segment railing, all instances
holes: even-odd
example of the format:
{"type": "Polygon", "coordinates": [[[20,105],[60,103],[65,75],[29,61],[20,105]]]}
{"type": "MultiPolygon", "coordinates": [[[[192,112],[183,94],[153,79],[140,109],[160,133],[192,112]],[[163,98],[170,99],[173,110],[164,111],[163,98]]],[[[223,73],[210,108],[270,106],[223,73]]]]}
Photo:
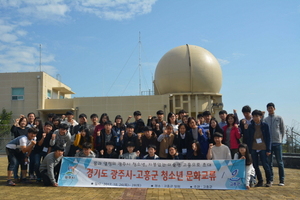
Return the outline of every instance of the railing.
{"type": "Polygon", "coordinates": [[[6,144],[12,140],[13,138],[11,134],[10,129],[11,125],[2,125],[1,123],[0,128],[0,154],[5,154],[6,152],[6,144]]]}

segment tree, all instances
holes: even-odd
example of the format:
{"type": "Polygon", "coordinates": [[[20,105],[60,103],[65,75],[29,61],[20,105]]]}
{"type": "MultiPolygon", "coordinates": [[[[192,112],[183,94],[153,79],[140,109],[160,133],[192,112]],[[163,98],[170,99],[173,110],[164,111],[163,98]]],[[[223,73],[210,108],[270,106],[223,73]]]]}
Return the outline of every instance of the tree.
{"type": "Polygon", "coordinates": [[[0,116],[0,134],[1,136],[5,134],[6,132],[10,130],[10,124],[12,116],[12,111],[8,112],[7,112],[5,108],[3,108],[1,113],[0,116]]]}

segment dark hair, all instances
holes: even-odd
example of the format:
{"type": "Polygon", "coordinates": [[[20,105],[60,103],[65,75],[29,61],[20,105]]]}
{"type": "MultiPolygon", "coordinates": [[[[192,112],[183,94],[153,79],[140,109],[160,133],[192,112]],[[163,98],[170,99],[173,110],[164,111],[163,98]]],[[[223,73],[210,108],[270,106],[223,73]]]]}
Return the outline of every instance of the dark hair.
{"type": "Polygon", "coordinates": [[[152,127],[148,126],[146,126],[143,128],[143,132],[148,131],[152,131],[152,127]]]}
{"type": "Polygon", "coordinates": [[[154,148],[152,149],[156,150],[156,146],[151,144],[148,146],[148,150],[150,148],[154,148]]]}
{"type": "Polygon", "coordinates": [[[251,107],[247,105],[242,108],[242,113],[249,112],[251,112],[251,107]]]}
{"type": "Polygon", "coordinates": [[[85,149],[92,149],[92,143],[86,142],[85,141],[82,145],[82,148],[85,149]]]}
{"type": "Polygon", "coordinates": [[[255,110],[252,112],[252,116],[262,116],[263,115],[261,111],[259,110],[255,110]]]}
{"type": "Polygon", "coordinates": [[[168,149],[173,148],[177,151],[177,146],[173,144],[169,146],[168,149]]]}
{"type": "Polygon", "coordinates": [[[53,121],[57,121],[61,122],[61,118],[60,118],[56,116],[52,118],[52,123],[53,121]]]}
{"type": "Polygon", "coordinates": [[[132,114],[135,116],[141,116],[141,112],[140,111],[136,111],[132,114]]]}
{"type": "Polygon", "coordinates": [[[180,110],[178,114],[187,113],[186,111],[182,109],[183,110],[180,110]]]}
{"type": "Polygon", "coordinates": [[[29,120],[25,117],[21,117],[23,118],[20,118],[18,123],[20,126],[20,124],[25,118],[26,122],[26,124],[25,127],[27,125],[28,121],[29,120]]]}
{"type": "Polygon", "coordinates": [[[191,144],[195,143],[197,147],[197,155],[200,156],[202,154],[200,144],[197,140],[193,140],[191,144]]]}
{"type": "Polygon", "coordinates": [[[112,122],[108,120],[108,121],[105,122],[104,125],[112,125],[112,122]]]}
{"type": "Polygon", "coordinates": [[[39,131],[42,130],[43,130],[43,124],[41,119],[39,118],[41,117],[36,117],[34,120],[34,124],[37,120],[39,123],[40,124],[36,127],[39,131]]]}
{"type": "Polygon", "coordinates": [[[223,139],[223,134],[219,133],[220,132],[215,132],[213,136],[214,138],[217,137],[222,137],[223,139]]]}
{"type": "Polygon", "coordinates": [[[197,118],[199,118],[204,117],[202,116],[204,115],[199,113],[197,116],[197,118]]]}
{"type": "Polygon", "coordinates": [[[231,117],[234,119],[232,120],[234,120],[232,125],[234,125],[236,121],[236,116],[233,114],[229,114],[226,116],[226,120],[227,126],[231,126],[230,125],[228,121],[230,116],[231,117]]]}
{"type": "Polygon", "coordinates": [[[169,127],[173,130],[173,126],[171,124],[167,124],[166,127],[167,130],[169,127]]]}
{"type": "Polygon", "coordinates": [[[165,113],[161,110],[159,110],[155,113],[158,115],[163,115],[165,113]]]}
{"type": "Polygon", "coordinates": [[[181,126],[185,126],[184,127],[186,130],[187,132],[187,128],[186,124],[182,123],[178,126],[178,131],[180,131],[181,126]]]}
{"type": "Polygon", "coordinates": [[[33,114],[35,118],[35,116],[36,116],[34,112],[29,112],[27,115],[28,118],[29,116],[29,115],[33,114]]]}
{"type": "Polygon", "coordinates": [[[56,116],[54,113],[50,113],[46,116],[49,118],[52,118],[56,116]]]}
{"type": "Polygon", "coordinates": [[[188,119],[188,126],[191,128],[193,128],[189,126],[191,125],[189,125],[192,120],[194,120],[197,125],[197,121],[194,119],[196,118],[190,117],[188,119]]]}
{"type": "Polygon", "coordinates": [[[129,124],[128,123],[127,128],[134,128],[134,125],[133,124],[129,124]]]}
{"type": "Polygon", "coordinates": [[[79,118],[87,118],[87,115],[83,113],[79,115],[79,118]]]}
{"type": "Polygon", "coordinates": [[[135,144],[133,142],[129,141],[126,145],[126,147],[135,147],[135,144]]]}
{"type": "Polygon", "coordinates": [[[175,125],[179,124],[178,123],[176,118],[176,114],[172,112],[170,112],[167,117],[167,120],[168,124],[171,124],[171,122],[170,118],[173,114],[175,117],[175,125]]]}
{"type": "Polygon", "coordinates": [[[114,142],[110,141],[109,141],[105,143],[106,146],[109,145],[115,146],[114,142]]]}
{"type": "Polygon", "coordinates": [[[117,119],[121,119],[121,122],[120,124],[122,127],[123,123],[123,117],[122,119],[121,115],[117,115],[115,118],[115,123],[117,119]]]}
{"type": "Polygon", "coordinates": [[[92,142],[92,138],[91,140],[92,137],[89,129],[84,126],[82,126],[79,128],[79,132],[83,132],[82,131],[86,133],[85,137],[83,137],[81,136],[79,143],[81,145],[82,145],[86,142],[90,142],[88,143],[92,142]]]}
{"type": "Polygon", "coordinates": [[[270,102],[272,103],[268,103],[266,107],[269,108],[267,107],[271,107],[275,108],[275,107],[274,103],[270,102]]]}
{"type": "Polygon", "coordinates": [[[227,114],[227,111],[225,110],[221,110],[220,112],[219,110],[219,115],[223,114],[227,114]]]}
{"type": "Polygon", "coordinates": [[[102,125],[104,125],[103,121],[102,121],[104,117],[107,117],[107,121],[109,121],[109,115],[108,117],[107,113],[103,113],[100,118],[99,123],[102,125]]]}
{"type": "MultiPolygon", "coordinates": [[[[245,154],[246,160],[246,165],[248,165],[252,164],[252,159],[250,154],[249,151],[247,144],[241,143],[238,148],[245,148],[246,150],[245,154]]],[[[243,155],[242,156],[238,150],[238,158],[241,158],[243,155]]]]}
{"type": "Polygon", "coordinates": [[[74,115],[73,111],[67,111],[65,115],[74,115]]]}
{"type": "Polygon", "coordinates": [[[36,134],[38,133],[37,129],[35,128],[29,128],[27,132],[29,133],[36,134]]]}
{"type": "Polygon", "coordinates": [[[49,125],[53,127],[53,123],[49,121],[47,121],[44,123],[44,127],[45,126],[49,125]]]}
{"type": "Polygon", "coordinates": [[[64,123],[59,125],[59,129],[61,129],[68,130],[69,126],[66,124],[64,123]]]}
{"type": "Polygon", "coordinates": [[[211,118],[209,125],[209,138],[212,143],[214,143],[213,139],[213,135],[211,135],[215,132],[223,133],[223,131],[221,127],[219,125],[217,120],[215,119],[217,118],[212,117],[214,118],[211,118]],[[211,122],[214,121],[216,122],[216,127],[214,131],[211,125],[211,122]]]}
{"type": "Polygon", "coordinates": [[[203,114],[203,116],[207,116],[211,115],[210,111],[204,111],[203,114]]]}
{"type": "Polygon", "coordinates": [[[61,145],[58,145],[54,146],[53,150],[56,151],[64,151],[65,150],[63,146],[61,145]]]}
{"type": "Polygon", "coordinates": [[[96,115],[95,113],[91,115],[90,118],[91,119],[95,117],[99,118],[97,114],[96,115]]]}

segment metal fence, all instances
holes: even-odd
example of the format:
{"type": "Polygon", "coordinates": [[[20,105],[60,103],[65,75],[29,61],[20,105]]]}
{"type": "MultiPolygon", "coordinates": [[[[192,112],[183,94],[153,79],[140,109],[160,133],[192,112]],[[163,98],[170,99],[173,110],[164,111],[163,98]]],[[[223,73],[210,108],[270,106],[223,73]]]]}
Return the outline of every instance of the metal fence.
{"type": "Polygon", "coordinates": [[[6,144],[12,140],[13,138],[11,134],[10,129],[11,125],[0,125],[0,154],[5,154],[6,152],[6,144]]]}

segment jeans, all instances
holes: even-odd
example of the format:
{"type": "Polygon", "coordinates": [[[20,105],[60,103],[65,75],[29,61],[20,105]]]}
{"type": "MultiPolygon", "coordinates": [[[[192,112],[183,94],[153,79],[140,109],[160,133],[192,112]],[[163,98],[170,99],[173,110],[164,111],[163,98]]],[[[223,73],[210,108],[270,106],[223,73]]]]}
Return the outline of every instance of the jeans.
{"type": "Polygon", "coordinates": [[[271,147],[271,155],[268,157],[268,161],[270,166],[271,177],[271,181],[273,181],[273,156],[274,154],[277,162],[279,174],[279,180],[280,182],[284,182],[284,165],[282,157],[282,144],[274,146],[271,147]]]}
{"type": "Polygon", "coordinates": [[[44,159],[47,154],[47,152],[41,152],[37,153],[34,153],[34,170],[36,174],[37,178],[37,180],[41,180],[42,176],[41,178],[41,174],[39,170],[40,165],[41,161],[41,157],[42,158],[44,159]]]}
{"type": "Polygon", "coordinates": [[[271,181],[271,172],[270,167],[268,163],[268,156],[266,154],[266,150],[260,150],[258,153],[257,150],[252,149],[251,152],[251,154],[253,162],[253,166],[255,169],[256,175],[259,182],[261,182],[263,181],[261,172],[259,168],[259,156],[261,161],[261,162],[265,172],[265,175],[268,183],[269,182],[271,181]]]}

